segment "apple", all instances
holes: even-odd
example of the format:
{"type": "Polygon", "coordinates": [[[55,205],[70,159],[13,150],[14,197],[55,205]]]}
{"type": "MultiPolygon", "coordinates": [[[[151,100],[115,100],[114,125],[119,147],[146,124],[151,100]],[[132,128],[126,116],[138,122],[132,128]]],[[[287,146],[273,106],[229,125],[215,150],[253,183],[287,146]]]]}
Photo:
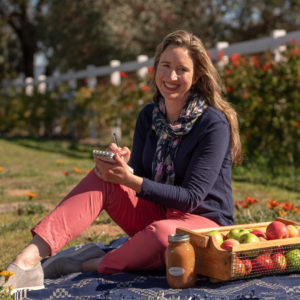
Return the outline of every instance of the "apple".
{"type": "Polygon", "coordinates": [[[243,264],[244,262],[245,268],[245,275],[249,275],[251,273],[252,269],[252,263],[250,259],[244,258],[246,259],[242,259],[243,264]]]}
{"type": "Polygon", "coordinates": [[[285,250],[284,246],[280,245],[281,246],[277,246],[273,247],[273,253],[278,253],[285,254],[285,250]]]}
{"type": "Polygon", "coordinates": [[[248,243],[256,243],[260,242],[260,240],[256,235],[249,232],[250,233],[245,233],[241,235],[239,240],[241,244],[248,243]]]}
{"type": "Polygon", "coordinates": [[[249,230],[241,228],[234,228],[233,230],[232,228],[228,234],[228,238],[230,239],[234,239],[239,240],[240,236],[245,233],[249,233],[249,230]]]}
{"type": "Polygon", "coordinates": [[[223,237],[221,233],[217,230],[214,230],[207,232],[207,235],[212,236],[214,236],[219,246],[220,245],[223,243],[223,237]]]}
{"type": "Polygon", "coordinates": [[[258,229],[250,231],[250,233],[254,234],[258,237],[262,237],[262,238],[266,239],[266,234],[260,230],[256,230],[258,229]]]}
{"type": "MultiPolygon", "coordinates": [[[[249,232],[250,233],[245,233],[242,235],[241,235],[239,240],[241,244],[250,243],[259,243],[260,241],[260,240],[256,235],[249,232]]],[[[259,254],[260,250],[258,249],[253,249],[243,253],[244,256],[248,256],[250,257],[257,256],[259,254]]]]}
{"type": "Polygon", "coordinates": [[[282,271],[286,269],[287,264],[287,260],[285,256],[281,253],[275,253],[271,255],[271,258],[273,262],[274,270],[278,271],[282,271]]]}
{"type": "Polygon", "coordinates": [[[230,247],[232,247],[236,245],[239,245],[240,244],[238,240],[232,239],[228,239],[226,240],[222,243],[220,247],[225,250],[230,250],[230,247]]]}
{"type": "Polygon", "coordinates": [[[289,224],[291,225],[287,225],[287,228],[289,233],[289,237],[299,237],[300,233],[300,232],[297,228],[296,226],[289,224]]]}
{"type": "Polygon", "coordinates": [[[222,232],[223,240],[229,239],[228,238],[228,232],[227,234],[223,233],[222,232]]]}
{"type": "Polygon", "coordinates": [[[246,270],[245,266],[242,260],[238,258],[235,258],[233,266],[234,276],[236,276],[240,277],[245,276],[246,270]]]}
{"type": "Polygon", "coordinates": [[[266,231],[266,235],[268,240],[281,239],[290,237],[289,236],[289,232],[287,226],[283,223],[279,221],[273,221],[267,226],[266,231]]]}
{"type": "Polygon", "coordinates": [[[274,267],[273,262],[270,255],[266,254],[263,254],[259,255],[252,260],[252,264],[253,270],[255,273],[256,274],[264,274],[268,273],[272,271],[274,267]]]}
{"type": "Polygon", "coordinates": [[[260,253],[261,254],[266,254],[271,255],[273,252],[273,247],[269,247],[271,248],[261,248],[260,253]]]}
{"type": "Polygon", "coordinates": [[[295,249],[291,250],[286,253],[287,265],[289,269],[296,270],[300,270],[300,249],[295,249]]]}

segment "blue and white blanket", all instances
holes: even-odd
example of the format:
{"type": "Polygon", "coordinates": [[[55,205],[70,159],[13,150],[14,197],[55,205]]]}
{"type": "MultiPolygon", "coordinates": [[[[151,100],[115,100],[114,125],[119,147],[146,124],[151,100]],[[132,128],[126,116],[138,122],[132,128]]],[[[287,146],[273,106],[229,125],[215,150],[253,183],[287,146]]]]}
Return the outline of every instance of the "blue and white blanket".
{"type": "MultiPolygon", "coordinates": [[[[267,300],[293,300],[300,299],[300,274],[295,274],[275,276],[267,276],[259,278],[219,283],[214,284],[203,278],[198,280],[195,287],[187,289],[170,289],[167,284],[164,270],[153,272],[121,273],[110,275],[100,275],[96,273],[75,273],[56,279],[49,279],[45,280],[45,289],[36,291],[29,291],[16,293],[14,299],[43,299],[47,300],[58,299],[128,299],[155,300],[182,300],[242,300],[246,299],[267,300]]],[[[116,248],[123,244],[127,238],[120,238],[105,246],[101,243],[97,243],[100,247],[106,251],[116,248]]],[[[73,251],[74,247],[60,252],[73,251]]]]}

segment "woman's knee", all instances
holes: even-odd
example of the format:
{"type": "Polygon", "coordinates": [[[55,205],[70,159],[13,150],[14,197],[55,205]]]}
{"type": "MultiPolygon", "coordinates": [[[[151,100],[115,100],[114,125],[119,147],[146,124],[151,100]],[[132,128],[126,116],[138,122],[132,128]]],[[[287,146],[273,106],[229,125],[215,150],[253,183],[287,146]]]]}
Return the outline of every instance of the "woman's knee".
{"type": "Polygon", "coordinates": [[[170,234],[174,234],[176,231],[176,227],[171,220],[159,220],[161,221],[156,221],[149,225],[148,228],[150,232],[152,232],[153,235],[156,241],[164,248],[166,248],[168,245],[168,237],[170,234]]]}

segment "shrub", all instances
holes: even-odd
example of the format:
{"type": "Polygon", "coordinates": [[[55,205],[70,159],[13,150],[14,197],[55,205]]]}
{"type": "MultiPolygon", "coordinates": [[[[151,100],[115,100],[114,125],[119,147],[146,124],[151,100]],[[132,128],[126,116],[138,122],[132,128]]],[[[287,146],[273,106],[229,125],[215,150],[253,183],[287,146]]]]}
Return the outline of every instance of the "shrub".
{"type": "MultiPolygon", "coordinates": [[[[236,109],[239,115],[240,129],[246,165],[254,162],[258,165],[267,166],[274,172],[280,167],[299,167],[300,159],[300,118],[300,43],[292,42],[287,45],[287,49],[283,54],[283,58],[279,63],[273,60],[271,53],[265,53],[258,56],[242,57],[238,54],[231,55],[229,63],[221,72],[227,91],[226,96],[236,109]]],[[[150,76],[145,80],[139,80],[122,72],[122,82],[120,86],[114,86],[100,82],[96,90],[92,93],[87,87],[83,86],[71,93],[64,84],[54,90],[43,95],[35,92],[33,96],[27,96],[23,94],[16,96],[0,96],[0,134],[20,132],[25,132],[29,135],[41,135],[52,136],[58,134],[54,127],[59,125],[59,134],[63,136],[69,135],[77,139],[84,138],[90,135],[92,129],[104,143],[111,141],[111,127],[121,126],[123,139],[122,144],[130,145],[137,115],[140,110],[144,105],[152,100],[152,94],[149,90],[150,76]]]]}
{"type": "Polygon", "coordinates": [[[299,166],[300,138],[300,44],[293,42],[287,45],[287,49],[283,54],[283,59],[279,62],[275,62],[272,58],[271,53],[265,53],[259,57],[258,56],[242,57],[236,54],[230,58],[230,62],[223,71],[223,75],[227,93],[227,98],[233,103],[239,114],[239,118],[241,135],[246,161],[252,161],[261,162],[273,169],[277,166],[299,166]]]}

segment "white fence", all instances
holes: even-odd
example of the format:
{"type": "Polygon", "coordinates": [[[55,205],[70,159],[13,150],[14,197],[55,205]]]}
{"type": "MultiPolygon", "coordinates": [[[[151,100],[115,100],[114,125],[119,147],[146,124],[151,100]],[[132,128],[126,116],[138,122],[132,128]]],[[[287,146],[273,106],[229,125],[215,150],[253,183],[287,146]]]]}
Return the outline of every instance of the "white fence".
{"type": "MultiPolygon", "coordinates": [[[[51,90],[61,82],[67,82],[71,89],[76,89],[77,85],[77,80],[82,79],[87,79],[87,86],[92,90],[94,90],[97,84],[97,78],[105,76],[110,76],[110,82],[114,85],[119,85],[121,81],[121,77],[120,72],[137,72],[138,76],[143,77],[147,74],[148,70],[147,67],[153,65],[153,58],[149,58],[144,55],[139,55],[136,61],[121,63],[120,61],[116,60],[111,61],[109,66],[96,67],[91,65],[84,70],[74,72],[71,70],[64,74],[60,74],[57,72],[51,76],[40,75],[38,79],[20,77],[13,81],[2,80],[1,87],[7,94],[8,88],[12,89],[17,93],[21,91],[24,87],[27,95],[32,95],[35,86],[40,93],[45,93],[46,90],[51,90]]],[[[241,42],[229,45],[229,42],[219,42],[215,48],[207,49],[213,61],[217,60],[219,51],[223,51],[223,56],[221,60],[217,62],[218,66],[222,68],[228,62],[228,58],[235,53],[244,54],[251,54],[263,52],[269,50],[273,51],[275,60],[280,60],[280,54],[285,48],[287,43],[292,40],[300,41],[300,31],[296,31],[288,33],[284,30],[274,30],[270,37],[263,38],[241,42]]]]}

